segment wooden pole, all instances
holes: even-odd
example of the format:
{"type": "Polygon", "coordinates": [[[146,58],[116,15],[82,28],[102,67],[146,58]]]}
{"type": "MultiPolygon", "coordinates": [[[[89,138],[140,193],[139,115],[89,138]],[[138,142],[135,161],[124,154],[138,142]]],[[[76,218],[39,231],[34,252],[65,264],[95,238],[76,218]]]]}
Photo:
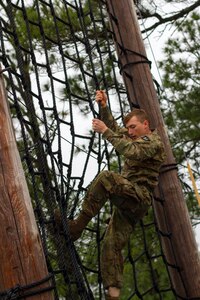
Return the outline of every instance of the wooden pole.
{"type": "MultiPolygon", "coordinates": [[[[45,259],[39,234],[35,220],[30,198],[23,170],[16,143],[10,115],[2,74],[0,65],[0,294],[17,286],[28,286],[44,279],[44,283],[20,292],[20,296],[25,292],[30,293],[35,292],[40,289],[47,289],[47,291],[28,297],[22,299],[41,300],[53,300],[53,292],[49,288],[51,284],[51,280],[47,279],[49,275],[46,265],[45,259]]],[[[17,287],[16,294],[17,296],[17,287]]]]}
{"type": "Polygon", "coordinates": [[[140,107],[146,110],[150,115],[152,122],[152,126],[157,128],[165,145],[167,156],[167,160],[163,169],[164,172],[160,174],[160,184],[161,190],[157,189],[155,194],[157,199],[165,200],[164,202],[154,201],[154,206],[159,228],[163,233],[170,233],[170,235],[162,238],[163,249],[168,263],[179,268],[177,270],[170,266],[169,269],[176,294],[185,297],[200,297],[200,263],[197,246],[191,224],[187,208],[184,199],[183,194],[175,166],[175,162],[165,128],[151,74],[149,65],[146,59],[146,54],[133,2],[133,0],[106,0],[111,28],[113,32],[121,68],[121,72],[127,89],[129,100],[133,103],[138,103],[140,107]]]}

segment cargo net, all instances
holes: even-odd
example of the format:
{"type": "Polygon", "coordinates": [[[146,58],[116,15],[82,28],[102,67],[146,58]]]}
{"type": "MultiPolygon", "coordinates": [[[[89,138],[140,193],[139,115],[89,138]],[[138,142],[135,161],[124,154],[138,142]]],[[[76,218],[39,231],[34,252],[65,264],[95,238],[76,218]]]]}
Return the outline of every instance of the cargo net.
{"type": "MultiPolygon", "coordinates": [[[[0,54],[17,142],[41,237],[49,273],[53,276],[55,285],[54,294],[56,299],[105,299],[100,270],[100,254],[102,242],[107,225],[106,221],[112,212],[112,207],[109,202],[90,223],[80,239],[73,244],[70,238],[66,219],[76,217],[80,210],[82,201],[88,186],[94,177],[103,170],[121,171],[121,158],[109,144],[91,130],[91,119],[99,116],[99,110],[95,100],[95,90],[104,89],[108,95],[108,104],[116,120],[122,125],[122,118],[131,108],[120,73],[113,41],[114,33],[109,29],[108,12],[104,1],[57,0],[53,1],[11,1],[0,1],[1,9],[0,26],[1,50],[0,54]],[[57,208],[59,212],[62,224],[62,233],[55,222],[54,213],[57,208]]],[[[152,209],[137,226],[124,252],[124,282],[120,299],[179,299],[174,291],[169,273],[169,268],[179,269],[176,265],[171,266],[166,260],[162,248],[162,239],[170,239],[170,233],[162,233],[159,229],[152,209]]]]}

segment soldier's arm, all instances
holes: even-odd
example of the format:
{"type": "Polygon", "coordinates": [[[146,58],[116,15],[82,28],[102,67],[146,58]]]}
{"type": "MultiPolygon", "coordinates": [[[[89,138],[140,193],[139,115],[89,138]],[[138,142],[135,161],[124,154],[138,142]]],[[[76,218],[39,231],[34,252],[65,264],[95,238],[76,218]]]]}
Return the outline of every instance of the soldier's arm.
{"type": "Polygon", "coordinates": [[[108,106],[107,105],[107,96],[105,92],[106,91],[101,90],[97,90],[99,91],[96,91],[96,102],[100,104],[101,108],[101,119],[106,125],[109,128],[113,131],[115,132],[119,132],[124,131],[122,132],[128,131],[124,128],[121,128],[117,123],[113,117],[108,106]]]}
{"type": "Polygon", "coordinates": [[[115,134],[112,130],[108,129],[103,133],[103,138],[109,141],[119,153],[125,156],[126,158],[136,160],[141,160],[141,161],[155,156],[161,143],[157,142],[150,137],[152,136],[146,136],[136,139],[138,140],[133,141],[132,139],[119,135],[115,134]]]}

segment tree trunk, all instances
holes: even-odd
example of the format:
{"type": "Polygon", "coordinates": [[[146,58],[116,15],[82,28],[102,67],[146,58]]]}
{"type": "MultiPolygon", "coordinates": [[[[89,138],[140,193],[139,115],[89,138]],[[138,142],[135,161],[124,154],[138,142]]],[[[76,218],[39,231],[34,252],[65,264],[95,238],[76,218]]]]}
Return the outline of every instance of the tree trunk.
{"type": "MultiPolygon", "coordinates": [[[[30,297],[25,297],[22,299],[27,299],[48,300],[53,299],[53,294],[50,288],[51,281],[47,278],[49,276],[47,268],[40,238],[28,190],[16,143],[8,106],[6,94],[2,75],[0,75],[0,164],[0,218],[1,222],[0,231],[0,294],[9,289],[16,287],[28,286],[39,281],[45,281],[37,286],[29,288],[20,292],[20,296],[24,293],[33,293],[40,289],[47,290],[30,297]]],[[[17,295],[17,287],[16,289],[16,296],[17,295]]]]}
{"type": "Polygon", "coordinates": [[[113,32],[123,78],[127,89],[129,100],[132,104],[137,104],[149,113],[152,123],[152,127],[157,127],[159,133],[164,143],[167,154],[167,159],[161,171],[159,182],[159,188],[156,190],[155,195],[154,207],[159,229],[167,236],[161,236],[165,255],[168,263],[178,268],[169,267],[169,269],[175,293],[183,297],[200,297],[200,263],[198,254],[198,250],[191,224],[188,211],[185,203],[180,183],[178,179],[175,162],[172,152],[160,109],[157,95],[154,86],[142,38],[140,31],[134,6],[133,0],[106,0],[111,28],[113,32]]]}

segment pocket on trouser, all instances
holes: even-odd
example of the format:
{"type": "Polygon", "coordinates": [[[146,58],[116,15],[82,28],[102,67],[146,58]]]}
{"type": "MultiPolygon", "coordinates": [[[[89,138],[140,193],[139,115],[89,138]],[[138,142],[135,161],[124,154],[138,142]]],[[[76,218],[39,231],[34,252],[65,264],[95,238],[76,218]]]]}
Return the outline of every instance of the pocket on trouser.
{"type": "Polygon", "coordinates": [[[123,214],[131,224],[134,227],[136,223],[144,217],[148,210],[151,204],[151,195],[147,189],[143,186],[139,186],[135,183],[129,190],[129,196],[128,198],[124,198],[120,205],[120,209],[123,213],[123,214]]]}
{"type": "Polygon", "coordinates": [[[134,187],[131,183],[124,179],[114,187],[115,193],[114,192],[111,196],[111,201],[120,209],[130,209],[131,207],[140,203],[140,198],[139,198],[137,193],[134,188],[134,187]]]}
{"type": "Polygon", "coordinates": [[[134,228],[137,223],[145,216],[150,206],[146,204],[138,204],[138,206],[133,208],[134,209],[124,210],[122,212],[124,216],[125,216],[128,221],[132,226],[134,228]]]}
{"type": "Polygon", "coordinates": [[[129,187],[131,186],[121,186],[120,192],[115,194],[111,196],[111,202],[117,207],[121,210],[130,210],[128,209],[136,208],[140,202],[140,200],[134,190],[129,187]]]}
{"type": "Polygon", "coordinates": [[[152,196],[148,189],[145,186],[136,184],[133,186],[135,187],[135,191],[137,195],[137,196],[140,200],[140,202],[148,205],[151,205],[152,200],[152,196]]]}

